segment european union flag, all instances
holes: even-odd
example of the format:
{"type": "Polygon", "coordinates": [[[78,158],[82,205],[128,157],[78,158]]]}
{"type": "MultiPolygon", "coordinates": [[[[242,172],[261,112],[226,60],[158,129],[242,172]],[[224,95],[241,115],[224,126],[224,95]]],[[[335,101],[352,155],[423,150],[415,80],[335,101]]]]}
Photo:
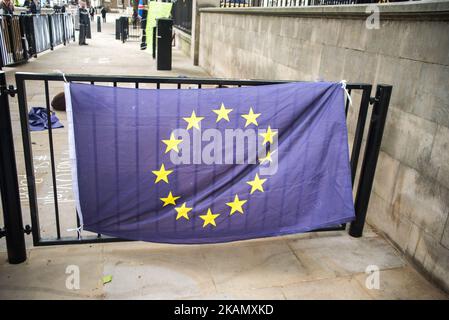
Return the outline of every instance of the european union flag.
{"type": "Polygon", "coordinates": [[[205,243],[222,242],[303,232],[347,222],[354,218],[347,135],[344,107],[344,90],[340,83],[317,82],[313,83],[291,83],[250,87],[205,89],[132,89],[80,84],[66,84],[66,94],[75,196],[77,200],[77,208],[85,230],[128,239],[173,243],[205,243]]]}

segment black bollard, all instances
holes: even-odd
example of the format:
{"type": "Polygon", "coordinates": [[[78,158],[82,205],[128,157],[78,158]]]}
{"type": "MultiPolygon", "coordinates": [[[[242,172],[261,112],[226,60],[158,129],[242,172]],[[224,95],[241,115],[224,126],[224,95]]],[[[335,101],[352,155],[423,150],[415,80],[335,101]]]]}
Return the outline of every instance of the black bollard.
{"type": "Polygon", "coordinates": [[[100,16],[97,16],[97,32],[101,32],[101,20],[100,16]]]}

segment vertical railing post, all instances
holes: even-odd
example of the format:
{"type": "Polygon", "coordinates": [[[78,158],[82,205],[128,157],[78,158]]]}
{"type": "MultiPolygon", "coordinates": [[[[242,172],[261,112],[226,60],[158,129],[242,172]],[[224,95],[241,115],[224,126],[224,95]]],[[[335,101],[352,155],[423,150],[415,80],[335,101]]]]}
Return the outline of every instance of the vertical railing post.
{"type": "Polygon", "coordinates": [[[50,45],[50,49],[53,50],[54,50],[54,41],[55,35],[53,33],[53,23],[54,23],[52,15],[48,15],[48,27],[49,31],[50,45]]]}
{"type": "Polygon", "coordinates": [[[40,233],[38,209],[36,188],[35,175],[33,160],[31,136],[30,137],[27,99],[26,86],[22,75],[16,72],[15,76],[17,91],[17,95],[21,129],[26,173],[27,179],[28,195],[30,215],[31,217],[33,243],[36,247],[40,240],[40,233]]]}
{"type": "Polygon", "coordinates": [[[16,162],[13,141],[13,137],[8,97],[5,74],[4,72],[0,72],[0,187],[3,210],[8,259],[9,263],[16,264],[23,262],[27,259],[20,200],[16,162]]]}
{"type": "Polygon", "coordinates": [[[355,202],[355,211],[356,219],[350,224],[349,234],[354,237],[361,237],[363,232],[366,216],[378,158],[387,114],[392,90],[392,86],[384,85],[377,85],[376,94],[372,112],[364,156],[361,169],[355,202]]]}

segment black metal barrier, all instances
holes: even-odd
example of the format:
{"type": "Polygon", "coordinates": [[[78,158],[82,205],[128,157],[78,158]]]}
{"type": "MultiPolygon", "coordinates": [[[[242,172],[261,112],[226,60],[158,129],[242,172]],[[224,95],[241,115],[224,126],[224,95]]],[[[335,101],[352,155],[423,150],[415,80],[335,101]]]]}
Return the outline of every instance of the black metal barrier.
{"type": "Polygon", "coordinates": [[[23,38],[23,33],[22,22],[19,16],[5,15],[0,15],[0,70],[2,66],[10,65],[26,61],[28,57],[28,55],[25,42],[23,38]]]}
{"type": "Polygon", "coordinates": [[[53,50],[54,47],[62,44],[66,45],[71,40],[75,41],[74,21],[72,15],[68,13],[56,13],[54,14],[33,14],[11,15],[0,15],[0,23],[1,27],[0,34],[0,40],[1,62],[0,67],[12,65],[27,61],[29,57],[37,56],[37,54],[47,50],[53,50]]]}
{"type": "Polygon", "coordinates": [[[14,95],[14,89],[7,87],[6,82],[5,73],[0,70],[0,166],[0,188],[4,220],[5,226],[1,233],[1,237],[6,236],[8,259],[9,263],[14,264],[20,263],[26,260],[26,250],[22,217],[17,171],[14,147],[12,127],[10,110],[9,106],[8,95],[14,95]]]}
{"type": "Polygon", "coordinates": [[[127,41],[132,40],[140,41],[140,37],[142,36],[141,21],[139,18],[130,17],[126,16],[122,16],[116,20],[116,40],[121,40],[123,43],[127,41]]]}
{"type": "MultiPolygon", "coordinates": [[[[49,124],[48,136],[49,168],[48,173],[52,182],[52,193],[48,195],[53,199],[51,211],[46,210],[46,236],[42,238],[39,211],[39,205],[36,185],[35,162],[28,123],[28,100],[26,89],[30,82],[41,84],[46,103],[46,111],[50,114],[50,99],[49,86],[57,81],[61,84],[64,80],[64,76],[60,74],[46,74],[24,73],[17,72],[15,76],[17,90],[7,89],[5,82],[2,86],[2,106],[0,117],[5,111],[3,105],[7,98],[4,94],[17,94],[19,110],[26,174],[26,198],[29,203],[31,226],[26,226],[24,231],[20,225],[21,219],[20,205],[17,209],[18,191],[14,179],[10,178],[1,180],[2,197],[6,202],[3,206],[5,217],[9,215],[15,215],[15,225],[11,227],[9,237],[14,239],[15,247],[9,248],[12,256],[20,256],[23,249],[20,240],[24,233],[32,232],[34,246],[39,246],[65,244],[74,244],[119,241],[125,240],[101,235],[85,235],[80,239],[75,235],[66,238],[61,234],[60,213],[60,205],[58,201],[58,188],[62,187],[57,180],[57,164],[55,159],[53,133],[49,124]],[[12,193],[3,194],[4,190],[12,190],[12,193]],[[17,208],[12,211],[5,211],[5,208],[17,208]],[[55,227],[49,234],[48,226],[55,227]]],[[[359,238],[362,234],[379,153],[392,89],[391,85],[377,85],[375,96],[371,98],[372,84],[354,83],[345,86],[354,101],[352,105],[346,99],[346,115],[352,109],[356,118],[355,132],[351,150],[350,163],[353,187],[355,191],[355,204],[356,218],[349,228],[349,235],[359,238]],[[359,158],[362,153],[362,164],[359,166],[359,158]],[[364,130],[368,120],[369,128],[364,130]],[[355,103],[355,95],[359,102],[355,103]]],[[[64,75],[69,82],[82,82],[94,84],[111,84],[115,87],[126,87],[164,89],[232,87],[251,86],[284,83],[288,81],[242,80],[166,77],[126,76],[81,75],[64,75]]],[[[8,150],[12,150],[12,139],[1,140],[1,148],[2,154],[8,150]]],[[[346,229],[346,223],[329,228],[314,230],[319,231],[342,230],[346,229]]],[[[8,134],[10,129],[7,125],[0,127],[2,138],[4,133],[8,134]]],[[[73,212],[64,211],[64,216],[71,215],[75,220],[76,212],[72,208],[73,212]]]]}

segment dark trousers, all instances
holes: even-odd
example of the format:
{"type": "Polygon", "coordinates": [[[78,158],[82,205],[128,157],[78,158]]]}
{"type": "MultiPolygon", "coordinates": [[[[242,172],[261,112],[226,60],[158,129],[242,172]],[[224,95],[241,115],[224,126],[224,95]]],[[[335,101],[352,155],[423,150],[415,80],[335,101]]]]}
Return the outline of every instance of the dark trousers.
{"type": "Polygon", "coordinates": [[[141,49],[145,49],[147,48],[146,37],[146,25],[147,21],[146,19],[142,19],[141,22],[142,37],[141,40],[141,49]]]}
{"type": "Polygon", "coordinates": [[[83,24],[80,23],[79,28],[79,45],[85,44],[86,43],[87,29],[87,25],[83,24]]]}
{"type": "Polygon", "coordinates": [[[103,23],[106,23],[106,16],[103,16],[103,23]]]}

